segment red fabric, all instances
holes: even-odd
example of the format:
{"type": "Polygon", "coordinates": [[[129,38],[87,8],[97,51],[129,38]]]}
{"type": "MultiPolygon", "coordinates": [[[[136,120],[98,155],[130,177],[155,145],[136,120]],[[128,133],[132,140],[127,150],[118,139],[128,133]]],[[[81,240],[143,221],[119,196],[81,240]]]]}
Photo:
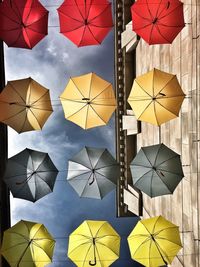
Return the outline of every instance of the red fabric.
{"type": "Polygon", "coordinates": [[[62,5],[58,9],[60,24],[60,32],[69,39],[75,44],[79,47],[80,46],[97,45],[101,43],[104,39],[113,26],[112,15],[112,11],[111,4],[106,0],[65,0],[62,5]]]}
{"type": "Polygon", "coordinates": [[[165,44],[172,43],[175,38],[185,25],[184,21],[183,8],[183,4],[178,0],[137,0],[131,7],[132,18],[133,30],[134,31],[149,44],[165,44]]]}
{"type": "Polygon", "coordinates": [[[10,47],[26,48],[31,49],[42,39],[48,34],[48,11],[42,6],[38,0],[4,0],[0,5],[0,38],[10,47]]]}

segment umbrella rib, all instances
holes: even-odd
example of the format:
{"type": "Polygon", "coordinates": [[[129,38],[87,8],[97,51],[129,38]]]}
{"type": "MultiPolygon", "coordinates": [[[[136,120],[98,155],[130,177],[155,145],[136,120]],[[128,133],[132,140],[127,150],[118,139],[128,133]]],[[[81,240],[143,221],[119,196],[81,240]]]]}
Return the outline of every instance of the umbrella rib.
{"type": "Polygon", "coordinates": [[[156,97],[167,87],[170,82],[172,82],[173,79],[176,78],[176,75],[173,75],[171,79],[163,86],[165,87],[162,87],[155,97],[156,97]]]}
{"type": "Polygon", "coordinates": [[[78,46],[80,46],[84,38],[85,33],[86,29],[86,28],[85,24],[83,27],[84,27],[83,33],[79,43],[78,46]]]}
{"type": "Polygon", "coordinates": [[[87,148],[85,148],[87,153],[87,154],[90,164],[92,170],[93,168],[92,162],[89,156],[89,154],[87,148]]]}
{"type": "Polygon", "coordinates": [[[16,266],[18,267],[22,260],[28,248],[30,247],[31,243],[30,241],[27,246],[20,257],[18,261],[16,266]]]}
{"type": "Polygon", "coordinates": [[[107,222],[104,222],[99,228],[95,235],[95,239],[96,238],[99,232],[103,226],[107,224],[107,222]]]}
{"type": "Polygon", "coordinates": [[[101,159],[104,153],[108,151],[106,150],[107,149],[103,150],[101,154],[98,159],[98,160],[95,165],[94,168],[96,171],[96,167],[99,162],[101,159]]]}
{"type": "Polygon", "coordinates": [[[87,105],[87,109],[85,121],[85,127],[84,127],[86,130],[88,120],[89,106],[90,105],[87,105]]]}
{"type": "Polygon", "coordinates": [[[155,102],[153,102],[153,106],[155,115],[156,122],[158,126],[159,125],[159,121],[158,120],[156,111],[155,102]]]}
{"type": "Polygon", "coordinates": [[[180,158],[180,155],[176,154],[176,155],[170,158],[165,160],[158,165],[157,166],[157,167],[161,165],[169,160],[171,160],[179,156],[180,158]]]}
{"type": "Polygon", "coordinates": [[[37,122],[40,128],[41,130],[42,128],[42,127],[39,122],[36,116],[32,110],[31,108],[29,109],[32,114],[37,122]]]}
{"type": "MultiPolygon", "coordinates": [[[[107,248],[111,251],[118,257],[120,256],[116,254],[112,249],[101,242],[97,241],[96,243],[101,245],[107,248]]],[[[116,235],[116,237],[117,237],[117,236],[116,235]]],[[[97,246],[96,245],[96,247],[97,247],[97,246]]]]}
{"type": "Polygon", "coordinates": [[[26,122],[27,122],[28,118],[27,115],[27,111],[25,114],[25,118],[20,131],[19,130],[20,134],[22,132],[26,122]]]}
{"type": "Polygon", "coordinates": [[[91,80],[90,81],[89,94],[89,100],[91,96],[92,84],[92,79],[94,74],[92,72],[91,80]]]}
{"type": "Polygon", "coordinates": [[[167,25],[159,22],[159,23],[156,24],[159,25],[170,28],[172,27],[173,28],[179,28],[185,26],[183,25],[167,25]]]}
{"type": "Polygon", "coordinates": [[[43,159],[38,166],[36,170],[33,170],[37,172],[38,170],[42,165],[45,161],[47,159],[48,161],[49,156],[46,152],[45,154],[47,155],[44,155],[43,159]]]}
{"type": "Polygon", "coordinates": [[[73,83],[75,87],[79,92],[82,96],[84,99],[85,97],[82,93],[81,91],[76,84],[73,79],[72,77],[71,80],[73,83]]]}
{"type": "Polygon", "coordinates": [[[46,184],[49,188],[51,192],[53,192],[52,188],[50,186],[47,182],[47,181],[44,180],[41,176],[37,174],[38,178],[42,180],[42,181],[46,183],[46,184]]]}
{"type": "Polygon", "coordinates": [[[100,167],[101,168],[95,168],[96,171],[100,170],[104,168],[115,166],[120,166],[116,163],[114,163],[109,165],[108,165],[100,167]]]}
{"type": "MultiPolygon", "coordinates": [[[[46,249],[43,249],[40,245],[35,242],[34,242],[33,246],[35,246],[39,248],[46,254],[50,261],[51,261],[51,258],[50,257],[45,250],[46,249]]],[[[53,240],[52,239],[52,241],[53,241],[53,240]]]]}
{"type": "Polygon", "coordinates": [[[175,8],[165,15],[159,18],[159,20],[160,20],[168,16],[175,11],[175,10],[183,5],[183,3],[179,2],[181,3],[177,6],[175,8]]]}
{"type": "Polygon", "coordinates": [[[90,22],[101,16],[102,16],[102,14],[106,11],[107,11],[108,8],[110,8],[111,4],[110,2],[109,5],[108,3],[102,12],[101,12],[89,21],[90,22]]]}
{"type": "MultiPolygon", "coordinates": [[[[47,13],[45,13],[37,20],[33,22],[30,23],[32,24],[26,24],[27,27],[29,27],[43,19],[46,15],[47,17],[48,12],[47,10],[47,13]]],[[[34,31],[35,32],[43,34],[40,32],[38,32],[30,28],[30,30],[34,31]]],[[[28,18],[27,19],[28,21],[28,18]]]]}
{"type": "Polygon", "coordinates": [[[159,219],[160,219],[160,217],[159,215],[154,224],[154,226],[152,230],[153,235],[155,230],[156,224],[157,224],[159,219]]]}
{"type": "Polygon", "coordinates": [[[92,106],[91,104],[90,106],[96,114],[100,119],[102,121],[106,124],[106,123],[99,115],[96,111],[92,106]]]}
{"type": "MultiPolygon", "coordinates": [[[[12,82],[8,82],[8,83],[16,94],[19,96],[24,104],[26,103],[26,100],[24,99],[23,98],[20,94],[12,84],[12,82]]],[[[21,34],[20,32],[19,36],[21,34]]]]}
{"type": "MultiPolygon", "coordinates": [[[[116,186],[116,184],[107,177],[104,175],[98,172],[95,172],[98,174],[104,177],[108,180],[113,184],[116,186]]],[[[99,181],[97,180],[96,178],[97,182],[99,181]]]]}
{"type": "MultiPolygon", "coordinates": [[[[152,38],[152,33],[155,25],[153,24],[151,28],[150,35],[149,33],[149,38],[148,42],[150,43],[152,38]]],[[[153,79],[154,81],[154,78],[153,79]]],[[[154,88],[153,89],[154,91],[154,88]]]]}
{"type": "Polygon", "coordinates": [[[159,177],[165,186],[166,186],[170,193],[173,193],[170,191],[172,191],[168,186],[164,180],[163,181],[163,176],[162,178],[158,172],[156,172],[159,177]]]}
{"type": "Polygon", "coordinates": [[[139,181],[147,174],[153,170],[149,170],[149,171],[142,175],[135,183],[135,186],[138,182],[139,181]]]}
{"type": "Polygon", "coordinates": [[[99,96],[104,92],[111,86],[113,85],[110,83],[109,84],[106,88],[105,88],[97,95],[91,100],[91,102],[99,96]]]}
{"type": "Polygon", "coordinates": [[[135,8],[133,11],[133,13],[134,13],[139,17],[143,19],[148,21],[149,23],[150,21],[150,25],[152,23],[150,19],[148,18],[143,17],[143,16],[136,12],[135,8]]]}
{"type": "Polygon", "coordinates": [[[162,37],[163,39],[164,37],[165,41],[168,41],[166,42],[171,43],[161,32],[157,24],[155,24],[155,26],[157,29],[157,30],[162,37]]]}
{"type": "Polygon", "coordinates": [[[87,104],[82,107],[80,109],[69,116],[66,118],[68,119],[78,113],[87,106],[87,104]]]}
{"type": "Polygon", "coordinates": [[[171,111],[159,102],[157,100],[157,104],[158,104],[170,113],[176,116],[178,116],[176,114],[171,111]]]}
{"type": "MultiPolygon", "coordinates": [[[[135,255],[141,247],[142,246],[147,242],[150,241],[150,237],[149,237],[141,243],[135,251],[133,255],[132,254],[132,259],[134,256],[136,260],[137,258],[135,256],[135,255]]],[[[146,228],[146,227],[145,226],[145,228],[146,228]]]]}
{"type": "MultiPolygon", "coordinates": [[[[80,197],[82,197],[86,188],[88,184],[86,183],[81,193],[80,197]]],[[[91,173],[87,181],[87,183],[90,179],[92,175],[92,173],[91,173]]],[[[88,227],[89,227],[89,226],[88,225],[88,227]]],[[[92,234],[91,233],[91,235],[92,235],[92,234]]]]}
{"type": "MultiPolygon", "coordinates": [[[[174,242],[166,238],[161,237],[157,237],[156,235],[156,239],[166,240],[167,241],[181,247],[181,245],[174,242]]],[[[162,231],[165,230],[164,228],[162,231]]]]}
{"type": "Polygon", "coordinates": [[[153,166],[146,154],[145,151],[145,149],[141,148],[143,153],[144,153],[144,154],[146,158],[150,164],[151,165],[150,168],[154,167],[153,166]]]}
{"type": "Polygon", "coordinates": [[[160,168],[157,170],[164,172],[171,173],[169,174],[179,175],[183,173],[178,173],[166,170],[165,170],[161,168],[160,168]]]}
{"type": "Polygon", "coordinates": [[[156,162],[158,158],[158,156],[160,152],[162,145],[159,145],[159,147],[156,155],[155,160],[152,166],[155,166],[156,164],[156,162]]]}
{"type": "Polygon", "coordinates": [[[142,90],[143,91],[152,99],[152,96],[141,86],[138,82],[136,77],[135,81],[137,84],[142,90]]]}
{"type": "Polygon", "coordinates": [[[151,24],[152,26],[152,23],[149,23],[149,24],[138,28],[134,28],[134,31],[136,31],[144,29],[150,26],[151,24]]]}
{"type": "MultiPolygon", "coordinates": [[[[0,14],[8,19],[13,22],[20,26],[19,22],[15,20],[12,18],[11,18],[4,13],[0,12],[0,14]]],[[[9,30],[4,30],[7,31],[9,30]]]]}
{"type": "Polygon", "coordinates": [[[84,267],[84,265],[86,261],[86,259],[90,250],[92,246],[92,245],[91,243],[86,253],[85,257],[83,261],[83,265],[82,266],[84,267]]]}
{"type": "Polygon", "coordinates": [[[156,13],[155,18],[158,18],[158,13],[161,6],[161,4],[163,0],[161,0],[157,8],[157,9],[156,13]]]}
{"type": "MultiPolygon", "coordinates": [[[[31,103],[31,105],[33,105],[42,99],[45,95],[49,93],[49,90],[47,90],[43,95],[38,98],[38,99],[31,103]]],[[[51,101],[49,100],[48,100],[49,102],[51,101]]]]}
{"type": "Polygon", "coordinates": [[[79,10],[79,13],[84,21],[84,19],[85,19],[82,14],[79,8],[79,6],[76,1],[76,0],[73,1],[75,2],[78,12],[79,10]]]}
{"type": "Polygon", "coordinates": [[[151,180],[150,187],[150,194],[152,198],[152,191],[153,187],[152,186],[154,173],[152,170],[151,180]]]}
{"type": "MultiPolygon", "coordinates": [[[[88,178],[84,179],[79,179],[78,177],[82,176],[83,175],[88,174],[92,171],[90,169],[89,171],[82,173],[71,178],[69,179],[67,176],[67,181],[76,180],[88,180],[88,178]]],[[[68,169],[68,172],[73,171],[78,171],[76,170],[72,170],[68,169]]],[[[82,170],[77,170],[80,171],[82,170]]],[[[83,171],[85,171],[84,169],[83,171]]]]}
{"type": "Polygon", "coordinates": [[[27,241],[23,241],[25,242],[18,243],[15,245],[9,247],[9,248],[2,250],[2,253],[4,253],[4,252],[19,246],[20,245],[27,244],[27,241]]]}
{"type": "Polygon", "coordinates": [[[156,239],[154,242],[161,257],[165,265],[168,265],[169,260],[167,255],[165,253],[161,248],[157,242],[156,243],[156,239]],[[168,261],[168,262],[166,262],[164,258],[164,256],[166,257],[168,261]],[[164,255],[163,257],[162,252],[164,255]]]}
{"type": "Polygon", "coordinates": [[[103,197],[101,192],[100,187],[98,183],[97,177],[95,173],[92,175],[94,175],[98,188],[100,198],[102,199],[103,197]]]}
{"type": "Polygon", "coordinates": [[[100,262],[101,267],[105,267],[101,265],[103,264],[102,263],[100,257],[99,252],[97,248],[97,246],[95,246],[96,248],[97,253],[99,260],[99,264],[100,262]]]}
{"type": "Polygon", "coordinates": [[[146,3],[148,11],[152,20],[153,20],[153,17],[148,4],[148,0],[146,0],[146,3]]]}
{"type": "MultiPolygon", "coordinates": [[[[29,10],[28,15],[27,15],[25,20],[24,23],[26,23],[31,13],[34,0],[33,2],[32,0],[29,10]]],[[[24,8],[25,8],[25,7],[24,6],[24,8]]]]}

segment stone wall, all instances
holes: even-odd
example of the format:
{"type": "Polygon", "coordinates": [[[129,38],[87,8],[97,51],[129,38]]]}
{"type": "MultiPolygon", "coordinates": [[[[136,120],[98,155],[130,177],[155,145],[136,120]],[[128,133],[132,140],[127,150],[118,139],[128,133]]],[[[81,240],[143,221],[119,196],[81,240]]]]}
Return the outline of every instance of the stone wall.
{"type": "Polygon", "coordinates": [[[181,155],[185,177],[172,195],[152,199],[143,194],[144,214],[144,218],[151,216],[156,216],[161,214],[174,223],[180,226],[183,248],[171,266],[178,267],[182,266],[189,267],[200,267],[200,261],[199,255],[200,223],[199,219],[200,205],[200,135],[200,40],[200,0],[184,0],[184,11],[186,26],[174,41],[172,45],[160,45],[150,46],[142,40],[139,43],[136,50],[136,72],[137,76],[145,73],[154,67],[177,75],[183,90],[187,96],[183,103],[179,118],[173,120],[159,127],[153,126],[147,123],[142,123],[142,130],[141,134],[137,135],[137,149],[139,150],[141,146],[145,146],[155,144],[162,142],[181,155]]]}

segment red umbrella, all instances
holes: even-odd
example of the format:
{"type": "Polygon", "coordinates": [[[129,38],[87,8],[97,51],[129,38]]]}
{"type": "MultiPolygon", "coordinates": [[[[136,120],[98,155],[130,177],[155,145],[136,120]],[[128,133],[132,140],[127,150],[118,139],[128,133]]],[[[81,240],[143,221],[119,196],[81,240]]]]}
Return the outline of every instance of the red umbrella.
{"type": "Polygon", "coordinates": [[[38,0],[4,0],[0,5],[0,38],[10,47],[15,47],[32,49],[37,43],[47,35],[48,31],[48,11],[42,6],[38,0]]]}
{"type": "Polygon", "coordinates": [[[111,3],[106,0],[65,0],[61,6],[58,9],[60,24],[61,33],[68,38],[75,44],[78,46],[97,45],[101,43],[111,29],[113,25],[112,18],[112,12],[111,3]]]}
{"type": "Polygon", "coordinates": [[[149,44],[166,44],[172,43],[175,38],[185,25],[184,21],[183,8],[183,3],[178,0],[137,0],[131,7],[133,26],[133,30],[149,44]]]}

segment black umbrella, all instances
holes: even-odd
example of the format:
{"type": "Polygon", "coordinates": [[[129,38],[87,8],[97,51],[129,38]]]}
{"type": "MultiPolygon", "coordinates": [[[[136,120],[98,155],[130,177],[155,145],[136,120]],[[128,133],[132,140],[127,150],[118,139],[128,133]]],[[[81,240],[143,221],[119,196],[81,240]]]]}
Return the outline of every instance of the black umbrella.
{"type": "Polygon", "coordinates": [[[134,159],[131,163],[130,167],[132,175],[133,181],[134,186],[136,187],[151,197],[161,196],[168,194],[172,194],[177,186],[184,176],[180,159],[180,155],[173,151],[163,144],[159,144],[151,146],[142,147],[134,159]]]}
{"type": "Polygon", "coordinates": [[[8,160],[4,177],[4,180],[14,197],[28,200],[34,202],[48,194],[52,192],[54,187],[55,181],[58,171],[47,153],[45,153],[29,149],[26,149],[14,156],[9,159],[8,160]]]}

